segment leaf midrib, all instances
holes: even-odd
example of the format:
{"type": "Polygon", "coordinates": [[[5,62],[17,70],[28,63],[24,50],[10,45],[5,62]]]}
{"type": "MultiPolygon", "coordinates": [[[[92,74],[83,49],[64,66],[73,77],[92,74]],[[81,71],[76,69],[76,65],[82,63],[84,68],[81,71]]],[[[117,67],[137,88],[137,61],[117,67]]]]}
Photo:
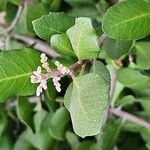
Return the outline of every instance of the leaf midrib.
{"type": "Polygon", "coordinates": [[[18,75],[13,76],[4,78],[5,79],[0,79],[0,82],[7,81],[20,78],[32,75],[32,72],[29,73],[18,75]]]}
{"type": "Polygon", "coordinates": [[[126,23],[130,21],[131,21],[142,18],[149,16],[150,16],[150,13],[146,13],[141,15],[125,20],[123,20],[123,21],[118,23],[111,26],[111,28],[113,28],[121,24],[126,23]]]}
{"type": "Polygon", "coordinates": [[[55,32],[59,34],[60,34],[64,33],[58,30],[52,29],[54,28],[49,28],[40,24],[39,22],[37,25],[44,28],[45,29],[49,31],[51,31],[55,32]]]}

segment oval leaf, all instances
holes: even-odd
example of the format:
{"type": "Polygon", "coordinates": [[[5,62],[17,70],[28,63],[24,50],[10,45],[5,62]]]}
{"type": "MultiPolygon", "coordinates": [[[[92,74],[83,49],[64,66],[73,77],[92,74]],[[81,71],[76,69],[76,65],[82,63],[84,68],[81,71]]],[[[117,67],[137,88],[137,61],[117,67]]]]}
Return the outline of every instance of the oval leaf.
{"type": "Polygon", "coordinates": [[[74,25],[74,18],[66,15],[64,13],[60,13],[56,12],[58,13],[50,13],[47,15],[45,15],[38,19],[33,21],[33,24],[34,30],[39,37],[45,39],[45,40],[50,38],[52,35],[56,34],[65,33],[67,29],[73,25],[74,25]]]}
{"type": "Polygon", "coordinates": [[[104,17],[103,22],[103,31],[110,37],[116,39],[140,39],[150,34],[150,28],[145,27],[150,25],[150,6],[148,2],[145,2],[141,0],[128,0],[130,1],[125,1],[117,4],[108,9],[104,17]]]}
{"type": "Polygon", "coordinates": [[[108,83],[98,74],[90,73],[80,77],[74,78],[73,82],[73,86],[69,86],[65,95],[64,103],[66,107],[69,111],[70,112],[73,126],[73,128],[76,134],[84,138],[86,136],[91,136],[95,135],[99,133],[103,123],[105,113],[109,98],[109,87],[108,83]]]}
{"type": "Polygon", "coordinates": [[[52,137],[58,140],[63,140],[65,139],[65,135],[66,127],[68,124],[70,119],[69,112],[65,109],[67,108],[63,107],[59,109],[58,109],[52,117],[50,123],[50,129],[49,127],[50,134],[52,137]]]}
{"type": "Polygon", "coordinates": [[[59,53],[64,55],[75,56],[75,55],[70,42],[69,39],[66,34],[55,34],[57,35],[53,35],[51,38],[50,42],[52,47],[59,53]]]}
{"type": "Polygon", "coordinates": [[[150,42],[138,42],[135,44],[136,52],[136,67],[140,69],[148,69],[146,70],[150,69],[150,42]]]}
{"type": "Polygon", "coordinates": [[[26,127],[30,127],[33,131],[34,133],[34,129],[33,120],[31,118],[31,116],[33,116],[32,106],[29,102],[27,98],[28,97],[19,97],[17,102],[16,111],[17,115],[20,120],[26,127]]]}
{"type": "Polygon", "coordinates": [[[117,80],[121,83],[127,87],[132,89],[137,95],[143,96],[144,94],[144,96],[147,95],[147,97],[150,93],[149,94],[150,88],[150,77],[143,74],[138,70],[136,70],[129,68],[125,68],[117,70],[117,80]]]}
{"type": "Polygon", "coordinates": [[[123,55],[127,53],[132,45],[132,41],[128,40],[118,40],[107,38],[104,43],[103,46],[103,48],[109,57],[113,59],[117,59],[121,57],[123,55]]]}
{"type": "Polygon", "coordinates": [[[36,87],[35,85],[30,82],[30,77],[32,74],[35,69],[36,71],[36,69],[40,62],[40,57],[39,53],[31,49],[24,49],[20,50],[13,50],[5,52],[0,53],[0,101],[3,101],[15,95],[22,96],[32,95],[35,93],[36,87]]]}
{"type": "Polygon", "coordinates": [[[80,17],[75,20],[75,25],[69,29],[68,28],[67,32],[66,32],[71,42],[73,49],[74,50],[76,54],[79,59],[85,59],[96,58],[98,56],[100,49],[98,45],[97,37],[94,28],[92,27],[92,23],[90,19],[85,17],[80,17]]]}
{"type": "Polygon", "coordinates": [[[111,82],[111,79],[109,71],[105,65],[101,62],[99,61],[95,61],[92,66],[90,72],[96,73],[100,74],[103,79],[105,79],[108,84],[111,82]]]}

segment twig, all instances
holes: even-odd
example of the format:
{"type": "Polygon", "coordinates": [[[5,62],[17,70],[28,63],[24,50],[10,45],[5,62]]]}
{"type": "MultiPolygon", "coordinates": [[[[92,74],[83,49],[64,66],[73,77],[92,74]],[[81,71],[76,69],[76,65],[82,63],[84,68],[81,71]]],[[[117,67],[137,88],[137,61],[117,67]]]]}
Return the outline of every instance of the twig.
{"type": "Polygon", "coordinates": [[[109,109],[110,113],[111,113],[117,116],[122,117],[122,118],[131,122],[137,123],[137,124],[147,128],[150,128],[150,122],[146,121],[145,120],[134,115],[132,115],[126,112],[116,108],[111,108],[109,109]]]}
{"type": "Polygon", "coordinates": [[[45,53],[49,56],[53,57],[57,57],[60,55],[54,51],[54,50],[50,48],[50,45],[45,42],[42,41],[38,39],[28,37],[19,35],[14,35],[14,38],[22,42],[23,42],[29,46],[34,45],[34,48],[41,52],[45,53]]]}
{"type": "Polygon", "coordinates": [[[19,20],[20,17],[23,9],[23,6],[21,5],[17,7],[19,8],[18,9],[15,17],[10,26],[5,29],[5,32],[9,34],[12,32],[16,25],[19,20]]]}
{"type": "Polygon", "coordinates": [[[109,0],[112,5],[116,4],[117,2],[118,4],[118,0],[109,0]]]}
{"type": "MultiPolygon", "coordinates": [[[[77,61],[76,63],[69,67],[71,71],[73,76],[74,76],[74,74],[78,69],[82,68],[82,66],[86,64],[86,63],[90,61],[86,60],[83,60],[85,61],[77,61]]],[[[57,76],[61,76],[62,74],[59,70],[55,70],[57,71],[54,71],[54,75],[57,76]]]]}
{"type": "Polygon", "coordinates": [[[104,43],[104,41],[105,41],[107,37],[106,34],[103,33],[99,38],[98,41],[99,47],[102,47],[104,43]]]}
{"type": "Polygon", "coordinates": [[[110,100],[112,100],[114,93],[116,85],[116,73],[115,69],[113,69],[110,74],[111,74],[111,82],[110,95],[110,100]]]}

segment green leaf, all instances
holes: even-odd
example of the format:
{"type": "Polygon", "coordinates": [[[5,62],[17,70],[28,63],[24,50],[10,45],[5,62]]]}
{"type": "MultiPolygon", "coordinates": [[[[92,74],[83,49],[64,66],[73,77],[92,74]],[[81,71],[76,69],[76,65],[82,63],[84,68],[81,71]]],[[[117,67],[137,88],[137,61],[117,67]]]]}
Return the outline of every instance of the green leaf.
{"type": "Polygon", "coordinates": [[[103,30],[110,38],[119,39],[140,39],[150,34],[150,28],[147,28],[150,22],[150,7],[149,3],[145,2],[141,0],[129,0],[122,2],[115,5],[109,8],[106,13],[103,19],[103,30]]]}
{"type": "Polygon", "coordinates": [[[18,41],[14,40],[10,40],[7,46],[7,50],[18,49],[26,48],[24,47],[26,46],[22,43],[18,41]]]}
{"type": "Polygon", "coordinates": [[[75,146],[76,148],[79,143],[79,139],[77,135],[72,132],[68,131],[66,133],[66,138],[68,142],[73,148],[74,150],[75,148],[75,146]]]}
{"type": "Polygon", "coordinates": [[[92,148],[93,143],[94,145],[94,140],[86,140],[81,142],[80,142],[77,146],[75,150],[92,150],[90,149],[94,150],[92,148]]]}
{"type": "MultiPolygon", "coordinates": [[[[31,140],[33,141],[31,141],[34,146],[35,147],[40,150],[48,150],[52,149],[53,144],[53,140],[54,141],[50,135],[49,136],[48,130],[42,130],[44,131],[40,131],[40,132],[35,134],[35,136],[34,134],[31,140]]],[[[30,137],[26,138],[29,140],[30,143],[30,137]]]]}
{"type": "Polygon", "coordinates": [[[143,98],[137,99],[137,102],[139,102],[143,108],[144,110],[144,112],[150,112],[150,97],[145,97],[147,98],[143,98]]]}
{"type": "Polygon", "coordinates": [[[103,136],[98,140],[97,147],[97,148],[101,147],[102,150],[111,150],[113,149],[117,139],[121,130],[123,122],[123,121],[118,119],[116,120],[110,120],[107,126],[104,130],[104,133],[100,136],[103,136]]]}
{"type": "Polygon", "coordinates": [[[58,11],[61,5],[62,1],[63,0],[50,0],[52,1],[46,0],[50,3],[49,6],[50,4],[49,9],[51,11],[58,11]]]}
{"type": "Polygon", "coordinates": [[[117,80],[121,83],[127,87],[132,89],[137,95],[144,96],[149,95],[150,85],[150,78],[147,76],[142,74],[140,71],[131,69],[132,68],[125,68],[123,69],[119,69],[117,72],[117,80]]]}
{"type": "Polygon", "coordinates": [[[52,35],[57,34],[65,33],[67,29],[73,25],[74,25],[74,18],[66,15],[63,13],[58,12],[54,13],[53,14],[52,12],[47,15],[45,15],[38,19],[33,21],[33,24],[34,30],[39,37],[45,39],[45,40],[49,40],[52,35]]]}
{"type": "Polygon", "coordinates": [[[17,7],[14,5],[10,3],[7,3],[6,12],[7,16],[6,14],[5,19],[8,23],[11,23],[13,19],[14,19],[17,12],[17,7]]]}
{"type": "Polygon", "coordinates": [[[13,147],[12,142],[10,138],[11,137],[6,136],[2,136],[1,138],[0,136],[0,146],[1,150],[12,150],[12,145],[13,147]]]}
{"type": "Polygon", "coordinates": [[[71,115],[72,125],[73,123],[73,128],[76,134],[84,138],[86,136],[91,136],[95,135],[99,133],[103,123],[105,111],[106,111],[107,106],[109,98],[109,88],[108,83],[98,74],[91,73],[84,75],[73,79],[73,87],[71,83],[65,94],[64,103],[66,107],[69,111],[71,115]]]}
{"type": "Polygon", "coordinates": [[[137,124],[129,121],[128,121],[124,122],[124,124],[122,125],[122,129],[126,131],[137,133],[137,132],[142,131],[140,130],[144,127],[142,126],[137,124]]]}
{"type": "Polygon", "coordinates": [[[28,7],[27,4],[25,4],[22,12],[20,17],[16,26],[15,31],[17,34],[27,34],[28,33],[27,24],[27,17],[26,19],[27,11],[28,7]]]}
{"type": "Polygon", "coordinates": [[[41,132],[40,131],[42,128],[44,120],[47,115],[47,113],[43,108],[42,110],[41,102],[38,102],[36,105],[36,107],[34,109],[36,113],[34,116],[33,122],[34,120],[35,133],[41,132]]]}
{"type": "Polygon", "coordinates": [[[16,109],[17,115],[21,122],[27,126],[28,127],[30,127],[34,132],[33,119],[32,121],[31,116],[33,116],[33,114],[32,107],[27,98],[28,97],[19,97],[17,103],[16,109]]]}
{"type": "Polygon", "coordinates": [[[103,48],[108,56],[113,59],[117,59],[121,57],[123,55],[127,53],[132,45],[132,41],[126,40],[117,40],[108,38],[104,41],[103,48]]]}
{"type": "Polygon", "coordinates": [[[94,4],[93,6],[89,5],[91,6],[82,6],[82,5],[78,7],[75,7],[68,12],[69,15],[76,17],[84,17],[95,18],[99,16],[99,14],[97,10],[96,11],[94,4]]]}
{"type": "Polygon", "coordinates": [[[97,4],[96,6],[99,12],[103,15],[109,7],[109,2],[104,0],[100,0],[97,4]]]}
{"type": "Polygon", "coordinates": [[[19,5],[21,2],[21,0],[8,0],[9,2],[15,4],[15,5],[19,5]]]}
{"type": "Polygon", "coordinates": [[[23,49],[21,50],[13,50],[5,52],[1,52],[0,55],[0,97],[0,101],[4,101],[9,98],[15,95],[20,96],[34,95],[36,88],[36,86],[30,82],[30,76],[32,75],[33,71],[35,71],[40,62],[40,57],[39,53],[31,49],[23,49]]]}
{"type": "Polygon", "coordinates": [[[66,108],[62,107],[63,108],[58,109],[52,117],[51,119],[49,128],[50,134],[52,137],[58,140],[64,140],[65,138],[65,132],[67,128],[66,128],[69,122],[70,118],[68,111],[67,112],[66,108]]]}
{"type": "Polygon", "coordinates": [[[34,33],[33,28],[32,21],[41,17],[43,16],[41,15],[45,15],[49,13],[47,12],[49,12],[46,4],[40,2],[38,3],[34,3],[28,6],[26,17],[26,21],[28,21],[26,23],[28,31],[32,32],[33,33],[34,33]]]}
{"type": "Polygon", "coordinates": [[[52,80],[49,80],[47,83],[47,87],[48,87],[46,91],[44,91],[44,98],[45,102],[49,109],[50,110],[55,111],[57,107],[57,102],[56,104],[55,98],[57,94],[56,89],[54,85],[52,80]]]}
{"type": "Polygon", "coordinates": [[[7,113],[5,109],[3,108],[5,108],[3,104],[0,104],[0,137],[1,137],[5,129],[8,122],[7,120],[7,116],[6,113],[7,113]]]}
{"type": "Polygon", "coordinates": [[[53,35],[51,38],[50,42],[52,47],[59,53],[64,55],[75,56],[75,55],[70,42],[69,39],[66,34],[55,34],[57,35],[53,35]]]}
{"type": "Polygon", "coordinates": [[[150,69],[150,48],[149,50],[150,46],[150,42],[138,42],[135,44],[136,52],[136,67],[140,69],[148,69],[146,70],[150,69]]]}
{"type": "Polygon", "coordinates": [[[150,142],[146,144],[146,145],[148,149],[149,150],[150,150],[150,142]]]}
{"type": "Polygon", "coordinates": [[[97,37],[94,28],[92,27],[92,23],[90,19],[85,17],[80,17],[75,20],[75,25],[68,29],[67,32],[66,32],[71,42],[73,49],[74,50],[76,54],[79,59],[85,59],[96,58],[98,56],[100,49],[98,45],[97,37]]]}
{"type": "Polygon", "coordinates": [[[83,5],[89,5],[94,3],[94,1],[92,0],[65,0],[66,2],[73,6],[76,5],[80,6],[83,5]]]}
{"type": "Polygon", "coordinates": [[[117,106],[121,105],[121,107],[125,107],[123,106],[134,104],[132,103],[136,102],[135,98],[131,95],[127,95],[123,97],[123,98],[116,100],[115,105],[117,106]]]}
{"type": "Polygon", "coordinates": [[[144,140],[144,141],[149,142],[150,142],[150,129],[148,128],[142,128],[144,129],[140,130],[141,135],[144,140]]]}
{"type": "Polygon", "coordinates": [[[7,0],[0,0],[0,11],[6,10],[5,9],[7,4],[7,0]]]}
{"type": "Polygon", "coordinates": [[[30,143],[32,136],[33,132],[32,134],[31,130],[27,130],[23,132],[19,137],[15,144],[13,149],[16,150],[21,150],[19,149],[26,150],[36,150],[36,148],[32,145],[31,141],[30,143]],[[29,140],[27,139],[30,139],[30,142],[29,140]]]}
{"type": "Polygon", "coordinates": [[[101,75],[101,78],[102,76],[104,80],[105,78],[105,80],[109,85],[111,81],[110,74],[107,68],[103,63],[99,61],[95,61],[92,66],[90,71],[94,73],[97,73],[101,75]]]}
{"type": "Polygon", "coordinates": [[[21,150],[19,149],[26,150],[38,150],[36,149],[44,150],[48,150],[52,148],[53,139],[52,139],[48,133],[48,131],[47,130],[38,132],[39,133],[34,134],[30,131],[32,130],[27,130],[23,132],[20,136],[14,147],[14,150],[21,150]]]}

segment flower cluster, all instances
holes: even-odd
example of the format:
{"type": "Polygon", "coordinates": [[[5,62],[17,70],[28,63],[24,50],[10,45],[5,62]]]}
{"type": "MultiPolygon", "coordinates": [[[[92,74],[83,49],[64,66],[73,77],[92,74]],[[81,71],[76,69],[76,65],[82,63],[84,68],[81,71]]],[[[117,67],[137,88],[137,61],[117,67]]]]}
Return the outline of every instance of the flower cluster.
{"type": "Polygon", "coordinates": [[[41,96],[40,95],[43,91],[47,89],[47,80],[51,78],[53,78],[52,80],[57,91],[60,92],[61,90],[61,84],[59,82],[62,76],[67,75],[71,75],[71,72],[69,68],[64,66],[60,63],[57,61],[56,60],[55,64],[57,67],[57,72],[58,70],[60,74],[59,76],[53,72],[52,71],[49,66],[48,61],[47,63],[48,59],[47,57],[43,52],[41,55],[41,60],[40,62],[42,63],[42,67],[38,66],[36,71],[34,71],[32,76],[31,77],[31,83],[39,83],[39,86],[37,87],[36,94],[37,96],[41,96]],[[42,72],[43,69],[47,72],[45,73],[42,72]]]}
{"type": "Polygon", "coordinates": [[[55,65],[56,65],[58,70],[59,70],[62,75],[68,74],[71,75],[71,72],[69,68],[64,66],[61,64],[59,63],[61,62],[55,61],[55,65]]]}
{"type": "Polygon", "coordinates": [[[48,74],[52,73],[51,72],[51,70],[47,61],[48,59],[44,53],[42,53],[41,56],[41,60],[42,66],[47,72],[46,74],[42,73],[42,68],[39,66],[38,66],[36,71],[34,71],[32,76],[31,77],[31,83],[40,83],[38,87],[37,88],[36,93],[37,97],[38,95],[39,97],[42,92],[44,88],[45,91],[47,88],[47,80],[49,79],[48,74]]]}

